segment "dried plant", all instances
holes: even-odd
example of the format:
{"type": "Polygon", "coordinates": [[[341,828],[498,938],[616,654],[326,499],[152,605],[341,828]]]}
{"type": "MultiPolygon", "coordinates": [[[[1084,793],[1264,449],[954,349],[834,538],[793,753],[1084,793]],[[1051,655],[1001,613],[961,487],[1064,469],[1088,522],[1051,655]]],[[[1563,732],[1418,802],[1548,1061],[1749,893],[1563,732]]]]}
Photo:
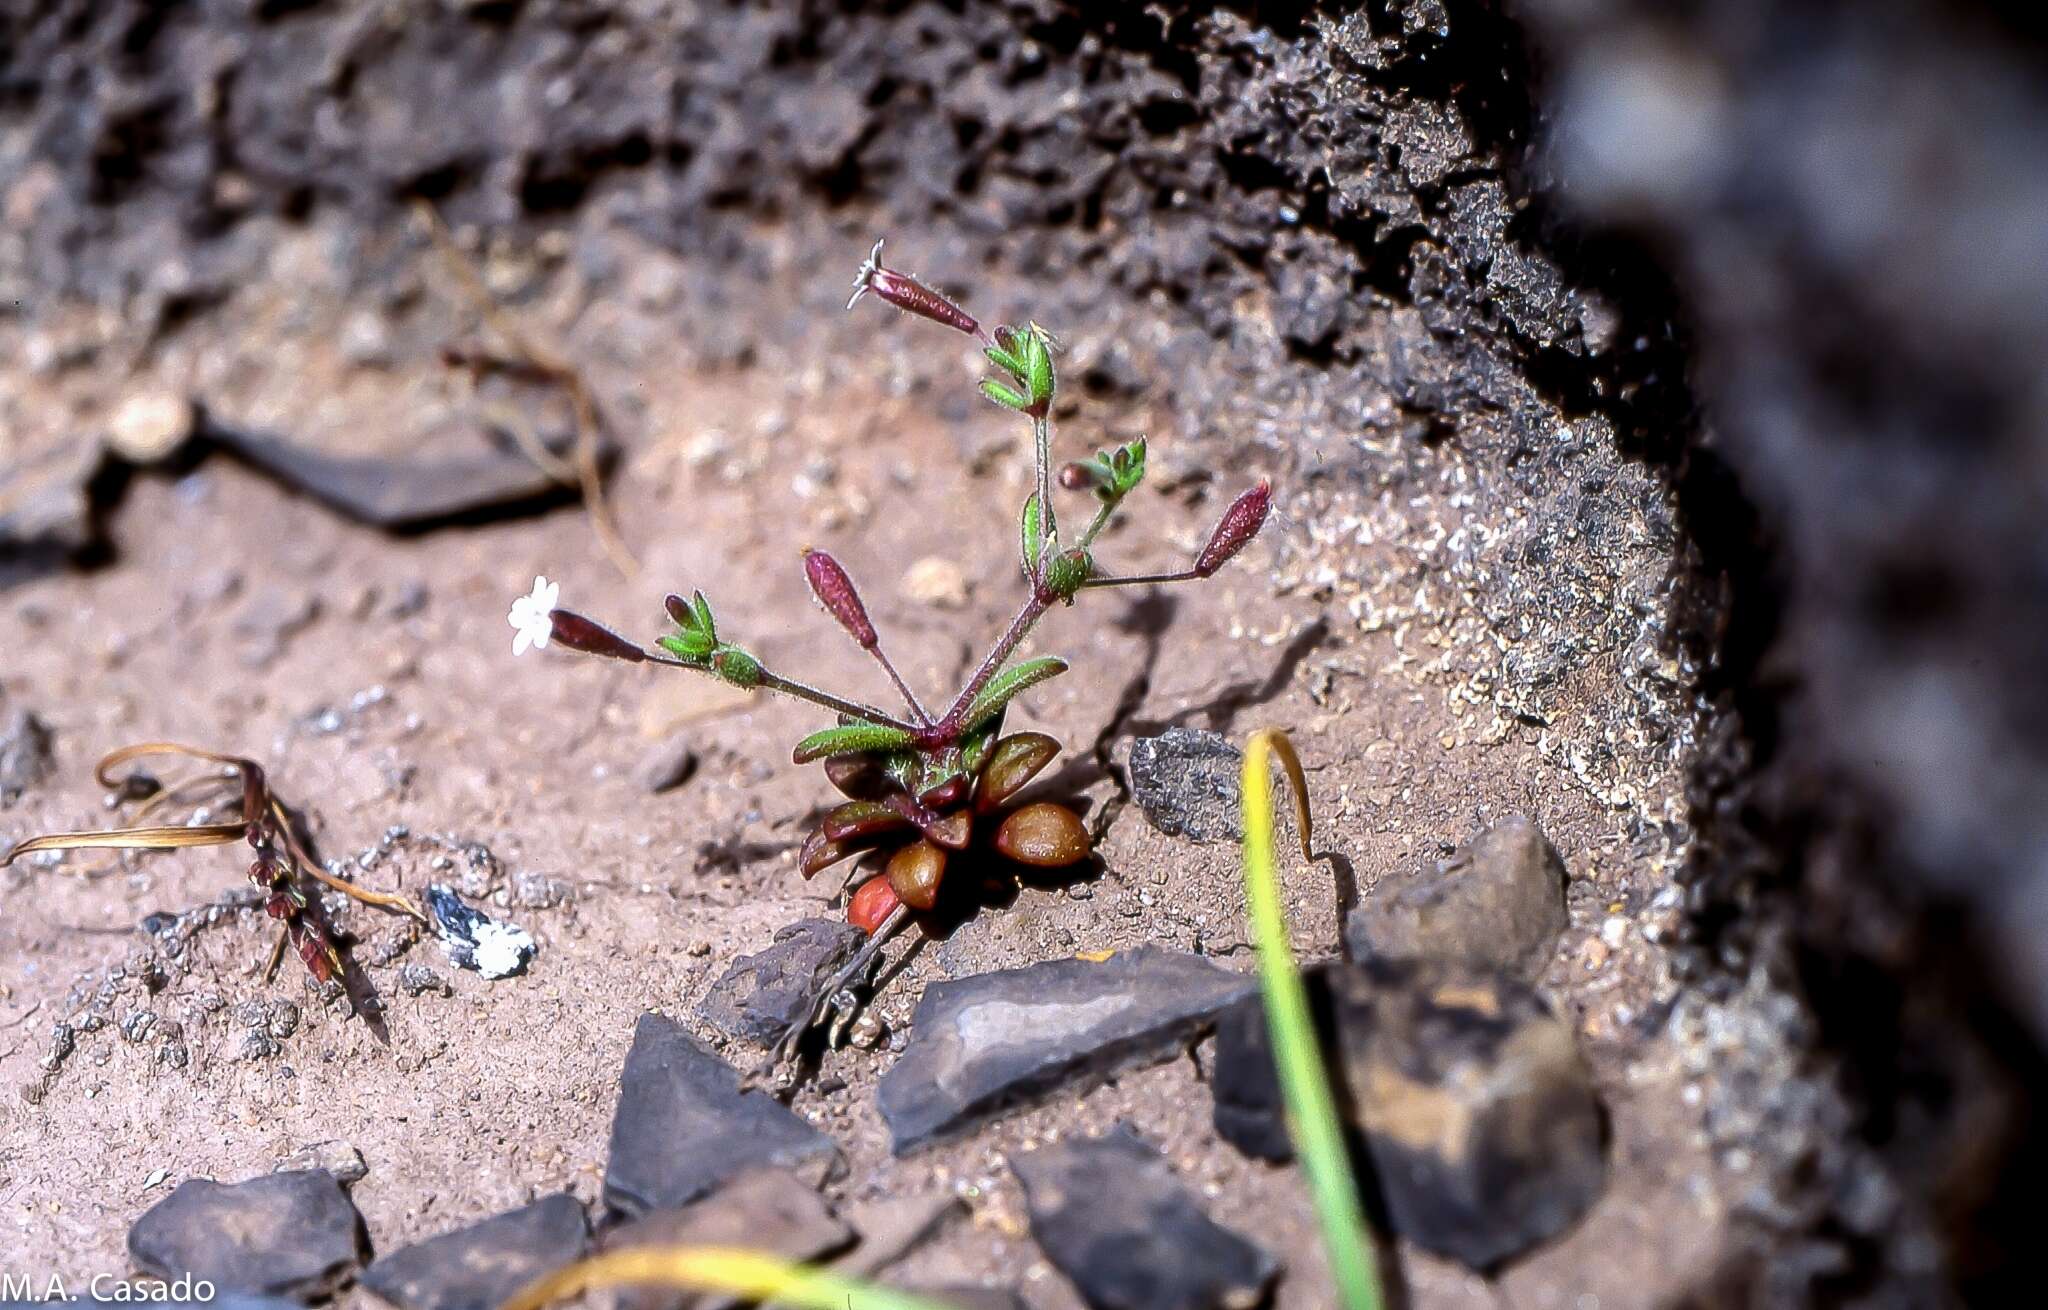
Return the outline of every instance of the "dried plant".
{"type": "Polygon", "coordinates": [[[287,808],[270,789],[264,769],[252,760],[170,742],[147,742],[120,748],[104,756],[95,767],[95,780],[119,799],[144,801],[137,819],[151,818],[179,804],[193,805],[208,802],[237,809],[238,817],[227,821],[156,825],[42,835],[20,841],[0,861],[0,869],[35,852],[83,849],[171,849],[247,842],[255,855],[248,872],[252,882],[266,891],[265,910],[284,925],[265,972],[273,976],[288,942],[317,981],[324,983],[340,978],[344,966],[332,937],[302,888],[306,876],[364,903],[405,913],[429,924],[428,916],[405,897],[369,891],[327,872],[305,848],[287,808]],[[167,785],[139,772],[117,776],[116,770],[139,759],[163,756],[193,759],[213,766],[167,785]]]}

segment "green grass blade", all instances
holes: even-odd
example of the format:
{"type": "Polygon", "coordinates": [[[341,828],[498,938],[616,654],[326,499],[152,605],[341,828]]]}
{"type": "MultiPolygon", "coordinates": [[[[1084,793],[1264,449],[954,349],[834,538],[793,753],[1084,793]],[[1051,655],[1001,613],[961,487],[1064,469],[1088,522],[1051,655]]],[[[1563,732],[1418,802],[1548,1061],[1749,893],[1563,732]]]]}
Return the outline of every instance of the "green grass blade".
{"type": "Polygon", "coordinates": [[[1245,882],[1265,1008],[1288,1125],[1315,1204],[1341,1306],[1348,1310],[1381,1310],[1384,1303],[1373,1248],[1350,1163],[1343,1130],[1323,1064],[1304,985],[1291,951],[1275,869],[1273,800],[1270,775],[1270,758],[1279,757],[1295,793],[1297,825],[1305,858],[1309,858],[1309,820],[1305,780],[1288,738],[1274,729],[1252,734],[1244,756],[1242,783],[1245,882]]]}

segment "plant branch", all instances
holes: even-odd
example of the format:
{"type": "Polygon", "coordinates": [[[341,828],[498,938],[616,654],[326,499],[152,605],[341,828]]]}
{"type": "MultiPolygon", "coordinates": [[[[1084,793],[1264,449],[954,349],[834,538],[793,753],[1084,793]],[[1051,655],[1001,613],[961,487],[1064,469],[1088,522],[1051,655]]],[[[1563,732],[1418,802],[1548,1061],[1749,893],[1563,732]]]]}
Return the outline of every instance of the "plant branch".
{"type": "MultiPolygon", "coordinates": [[[[900,729],[906,732],[916,732],[919,727],[873,707],[839,697],[804,683],[774,673],[764,667],[760,670],[758,686],[862,720],[900,729]]],[[[707,664],[695,662],[648,650],[643,653],[650,662],[717,675],[707,664]]]]}
{"type": "Polygon", "coordinates": [[[1036,484],[1043,544],[1039,554],[1039,573],[1043,572],[1047,560],[1054,552],[1058,539],[1056,514],[1051,494],[1052,483],[1050,461],[1051,439],[1051,425],[1049,416],[1041,415],[1033,417],[1036,484]]]}
{"type": "Polygon", "coordinates": [[[949,708],[937,727],[941,731],[957,730],[974,698],[1000,669],[1003,664],[1049,607],[1050,602],[1041,600],[1035,591],[1026,602],[949,708]]]}
{"type": "Polygon", "coordinates": [[[882,649],[877,645],[868,648],[887,674],[921,726],[930,727],[933,721],[919,700],[882,649]]]}
{"type": "Polygon", "coordinates": [[[1202,575],[1191,568],[1177,572],[1136,575],[1099,575],[1091,577],[1082,583],[1083,588],[1174,583],[1201,579],[1202,575]]]}

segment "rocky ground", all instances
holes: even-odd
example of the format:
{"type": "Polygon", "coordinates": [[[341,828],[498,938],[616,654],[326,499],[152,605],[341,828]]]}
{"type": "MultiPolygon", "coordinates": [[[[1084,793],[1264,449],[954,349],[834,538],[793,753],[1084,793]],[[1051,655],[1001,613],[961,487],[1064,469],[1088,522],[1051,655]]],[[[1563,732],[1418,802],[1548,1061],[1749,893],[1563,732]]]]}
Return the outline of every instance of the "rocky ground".
{"type": "MultiPolygon", "coordinates": [[[[470,1245],[527,1259],[655,1231],[764,1234],[907,1285],[1008,1289],[1033,1306],[1327,1302],[1307,1200],[1277,1138],[1240,992],[1249,963],[1230,831],[1230,744],[1258,725],[1289,727],[1307,765],[1326,863],[1287,874],[1297,940],[1336,966],[1321,987],[1413,1305],[1803,1301],[1860,1289],[1919,1304],[1997,1256],[1987,1200],[2001,1129],[1938,1162],[1897,1143],[1931,1125],[2010,1123],[2023,1049],[1995,1017],[1929,1048],[1923,1077],[1884,1081],[1871,1034],[1825,1007],[1859,976],[1901,1033],[1938,1026],[1907,980],[1951,951],[1829,874],[1868,832],[1854,798],[1813,822],[1826,752],[1773,754],[1781,692],[1762,653],[1798,664],[1803,636],[1776,623],[1785,564],[1694,404],[1691,330],[1715,331],[1632,241],[1556,222],[1554,196],[1619,227],[1663,213],[1597,172],[1607,85],[1540,43],[1643,37],[1626,6],[1532,7],[1536,45],[1490,5],[1424,2],[1283,14],[970,8],[812,14],[605,4],[289,5],[188,13],[78,1],[6,18],[0,125],[0,608],[0,841],[109,821],[91,762],[127,741],[168,738],[257,757],[329,857],[372,888],[448,886],[539,941],[523,975],[485,982],[396,916],[333,904],[382,1010],[373,1024],[289,971],[263,976],[272,934],[231,850],[15,864],[0,879],[0,1219],[15,1263],[92,1273],[226,1258],[189,1245],[237,1211],[303,1215],[251,1247],[297,1261],[244,1282],[263,1293],[454,1307],[500,1292],[437,1281],[470,1245]],[[892,257],[995,319],[1037,319],[1062,335],[1064,449],[1149,435],[1152,477],[1103,554],[1130,570],[1176,567],[1241,485],[1271,475],[1276,515],[1258,544],[1210,583],[1150,595],[1090,594],[1034,639],[1076,664],[1011,714],[1068,747],[1046,783],[1102,828],[1099,868],[1014,889],[933,930],[784,1109],[737,1089],[788,981],[844,944],[829,928],[838,879],[799,880],[792,857],[829,790],[787,753],[816,715],[671,672],[511,652],[505,608],[544,572],[572,606],[651,636],[665,591],[702,588],[763,659],[880,697],[887,688],[809,602],[797,550],[826,545],[849,567],[914,684],[960,679],[1015,604],[1014,517],[1029,473],[1015,428],[974,396],[972,352],[872,304],[841,314],[847,278],[879,234],[892,257]],[[550,458],[590,422],[601,418],[609,516],[589,514],[550,458]],[[1168,1287],[1160,1249],[1087,1240],[1140,1212],[1214,1258],[1168,1287]]],[[[1999,994],[1944,966],[1954,996],[1999,994]]]]}

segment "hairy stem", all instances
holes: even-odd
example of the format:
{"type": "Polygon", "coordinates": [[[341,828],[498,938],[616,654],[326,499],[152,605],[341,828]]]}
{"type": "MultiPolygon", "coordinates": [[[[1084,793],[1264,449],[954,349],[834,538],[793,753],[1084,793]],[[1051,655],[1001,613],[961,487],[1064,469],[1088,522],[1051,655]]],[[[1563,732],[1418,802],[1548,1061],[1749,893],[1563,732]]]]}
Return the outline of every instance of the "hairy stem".
{"type": "Polygon", "coordinates": [[[1103,503],[1080,537],[1078,544],[1078,549],[1087,550],[1106,527],[1121,505],[1121,497],[1103,503]]]}
{"type": "Polygon", "coordinates": [[[1033,418],[1036,482],[1042,538],[1044,542],[1039,555],[1039,573],[1043,572],[1046,561],[1055,550],[1057,543],[1057,520],[1051,494],[1052,485],[1050,460],[1051,440],[1051,425],[1049,416],[1041,415],[1033,418]]]}
{"type": "Polygon", "coordinates": [[[930,716],[879,644],[868,648],[891,680],[921,726],[930,726],[933,722],[930,716]]]}
{"type": "Polygon", "coordinates": [[[1178,572],[1137,575],[1103,575],[1091,577],[1082,583],[1083,588],[1092,588],[1133,585],[1160,584],[1197,580],[1202,576],[1192,568],[1178,572]]]}
{"type": "Polygon", "coordinates": [[[944,733],[957,731],[974,698],[997,672],[1049,607],[1049,601],[1041,601],[1035,590],[949,708],[936,728],[944,733]]]}
{"type": "MultiPolygon", "coordinates": [[[[760,671],[758,687],[814,704],[835,712],[909,732],[916,732],[918,727],[873,707],[839,697],[809,685],[774,673],[764,667],[760,671]]],[[[646,651],[647,659],[651,662],[702,672],[715,673],[706,666],[653,651],[646,651]]]]}

